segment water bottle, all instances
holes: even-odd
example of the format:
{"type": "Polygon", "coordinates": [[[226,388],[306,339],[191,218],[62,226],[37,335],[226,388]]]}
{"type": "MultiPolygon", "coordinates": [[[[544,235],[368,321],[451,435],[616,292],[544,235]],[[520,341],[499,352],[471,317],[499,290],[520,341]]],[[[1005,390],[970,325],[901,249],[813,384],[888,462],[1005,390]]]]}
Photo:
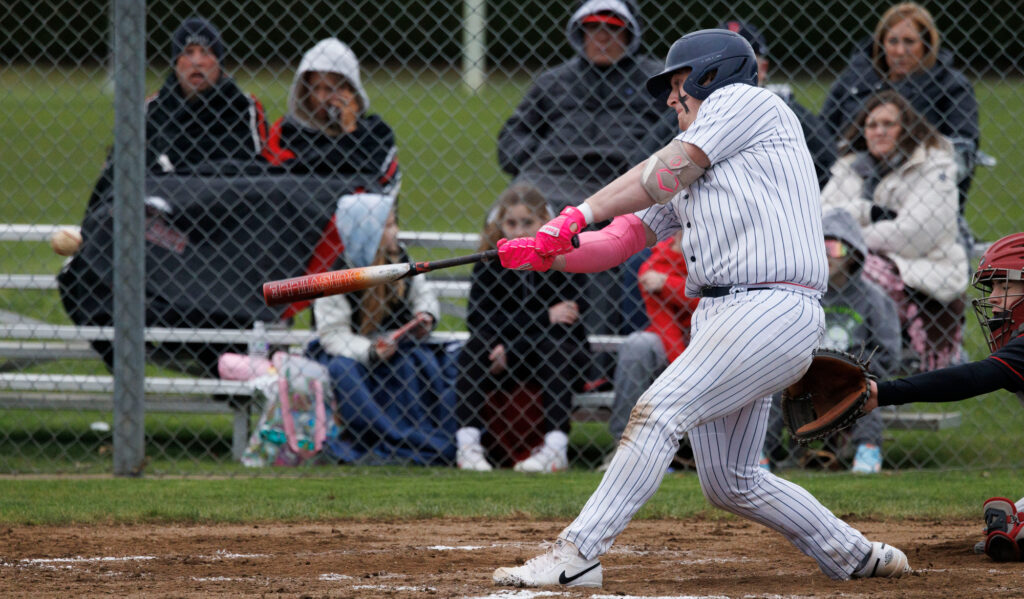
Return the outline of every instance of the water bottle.
{"type": "Polygon", "coordinates": [[[254,359],[254,363],[260,359],[267,359],[269,355],[269,342],[267,336],[265,323],[262,321],[256,321],[253,325],[250,339],[248,345],[248,353],[249,357],[254,359]]]}

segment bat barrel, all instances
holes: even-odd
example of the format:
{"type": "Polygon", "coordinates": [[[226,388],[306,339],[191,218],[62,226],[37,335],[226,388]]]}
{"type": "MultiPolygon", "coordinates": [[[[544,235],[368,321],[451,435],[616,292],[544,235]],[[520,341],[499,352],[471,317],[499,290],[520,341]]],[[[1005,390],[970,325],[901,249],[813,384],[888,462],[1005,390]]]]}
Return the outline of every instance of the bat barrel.
{"type": "Polygon", "coordinates": [[[461,257],[428,262],[377,265],[333,271],[267,282],[262,287],[264,301],[269,306],[280,305],[332,295],[361,290],[375,285],[384,284],[412,275],[493,258],[497,256],[497,250],[484,252],[461,257]]]}
{"type": "Polygon", "coordinates": [[[407,275],[412,267],[407,263],[401,264],[372,266],[333,271],[268,282],[263,285],[263,295],[265,303],[269,306],[279,305],[331,295],[361,290],[376,285],[390,282],[407,275]]]}

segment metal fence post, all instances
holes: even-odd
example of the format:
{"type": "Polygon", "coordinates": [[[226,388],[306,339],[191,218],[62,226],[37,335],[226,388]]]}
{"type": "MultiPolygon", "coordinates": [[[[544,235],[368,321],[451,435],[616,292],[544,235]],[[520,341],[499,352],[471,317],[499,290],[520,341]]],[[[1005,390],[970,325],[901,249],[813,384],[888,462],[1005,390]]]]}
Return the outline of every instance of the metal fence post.
{"type": "Polygon", "coordinates": [[[463,23],[462,42],[463,46],[462,67],[463,84],[472,93],[476,93],[483,84],[485,76],[486,32],[486,3],[482,0],[464,0],[463,7],[463,23]]]}
{"type": "Polygon", "coordinates": [[[114,31],[114,87],[115,91],[114,164],[114,363],[114,475],[135,476],[141,474],[145,459],[144,400],[144,285],[145,269],[143,236],[144,220],[145,129],[144,116],[145,72],[145,0],[113,0],[114,31]]]}

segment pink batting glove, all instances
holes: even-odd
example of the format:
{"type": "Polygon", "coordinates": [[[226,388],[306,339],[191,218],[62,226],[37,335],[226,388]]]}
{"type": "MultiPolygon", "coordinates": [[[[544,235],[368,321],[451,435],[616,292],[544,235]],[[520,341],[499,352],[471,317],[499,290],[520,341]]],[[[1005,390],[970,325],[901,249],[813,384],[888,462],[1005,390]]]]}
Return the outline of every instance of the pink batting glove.
{"type": "Polygon", "coordinates": [[[511,240],[501,239],[497,242],[498,254],[502,266],[508,269],[521,270],[529,270],[544,272],[551,268],[554,258],[541,256],[535,249],[535,242],[533,238],[524,237],[511,240]]]}
{"type": "Polygon", "coordinates": [[[549,257],[569,253],[574,249],[571,241],[573,237],[581,232],[587,226],[586,219],[582,212],[575,207],[569,206],[562,210],[559,216],[553,219],[541,227],[536,235],[536,250],[540,255],[549,257]]]}

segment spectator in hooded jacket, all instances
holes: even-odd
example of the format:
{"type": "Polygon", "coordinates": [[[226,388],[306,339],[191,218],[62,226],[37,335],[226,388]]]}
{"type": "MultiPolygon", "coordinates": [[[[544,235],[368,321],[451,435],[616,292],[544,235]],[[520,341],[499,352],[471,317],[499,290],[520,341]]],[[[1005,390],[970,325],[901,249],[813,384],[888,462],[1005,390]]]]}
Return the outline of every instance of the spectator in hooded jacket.
{"type": "Polygon", "coordinates": [[[196,16],[184,21],[173,34],[171,58],[174,68],[158,92],[147,99],[146,130],[147,164],[150,171],[169,174],[179,168],[226,160],[250,161],[260,155],[266,139],[266,130],[263,107],[254,96],[244,93],[232,79],[223,72],[221,65],[224,55],[224,48],[220,33],[209,21],[196,16]]]}
{"type": "Polygon", "coordinates": [[[822,209],[841,208],[850,214],[859,226],[869,252],[865,260],[864,275],[882,287],[898,305],[903,337],[903,373],[946,367],[958,357],[962,337],[968,264],[966,250],[957,241],[957,209],[956,166],[951,144],[899,94],[889,89],[871,98],[846,135],[844,152],[833,166],[831,179],[821,193],[822,209]]]}
{"type": "MultiPolygon", "coordinates": [[[[881,378],[891,377],[898,371],[901,353],[900,325],[896,305],[884,291],[865,277],[863,268],[868,252],[860,227],[849,213],[843,210],[827,210],[823,217],[823,230],[829,267],[828,289],[821,300],[825,315],[825,334],[820,346],[870,358],[870,372],[881,378]]],[[[852,453],[852,472],[866,474],[879,473],[882,463],[883,424],[879,413],[873,413],[856,421],[849,434],[845,431],[825,440],[822,450],[809,450],[799,454],[800,448],[794,448],[792,454],[784,449],[781,442],[783,427],[780,397],[775,396],[766,437],[764,467],[784,462],[806,465],[816,460],[837,466],[852,453]]]]}
{"type": "Polygon", "coordinates": [[[762,33],[750,23],[736,20],[729,20],[720,24],[719,28],[729,30],[739,34],[752,45],[758,64],[758,84],[778,94],[794,112],[800,121],[808,147],[812,156],[820,187],[824,187],[828,180],[830,169],[835,160],[836,155],[834,135],[817,115],[796,101],[791,87],[787,84],[769,84],[767,80],[770,66],[767,41],[762,33]]]}
{"type": "Polygon", "coordinates": [[[821,116],[835,137],[844,135],[871,96],[885,90],[894,90],[907,99],[916,111],[952,142],[957,163],[956,180],[959,186],[961,209],[969,188],[979,144],[978,104],[971,83],[963,73],[953,67],[951,52],[940,49],[940,36],[930,12],[912,1],[891,6],[883,15],[878,23],[869,49],[856,52],[827,95],[821,116]]]}
{"type": "MultiPolygon", "coordinates": [[[[643,27],[633,0],[584,0],[567,22],[566,35],[577,56],[538,75],[498,136],[498,161],[502,169],[514,177],[512,183],[532,184],[544,194],[556,214],[567,206],[575,206],[660,148],[678,132],[674,114],[665,104],[645,93],[646,78],[661,71],[663,62],[639,54],[643,27]]],[[[622,334],[632,332],[642,318],[639,298],[635,297],[635,272],[642,258],[621,267],[587,276],[584,292],[591,308],[583,318],[588,334],[622,334]]],[[[610,378],[615,360],[604,354],[592,361],[587,378],[595,385],[610,378]]]]}
{"type": "Polygon", "coordinates": [[[673,117],[667,107],[644,93],[646,78],[661,71],[661,62],[638,54],[643,28],[632,0],[587,0],[581,3],[568,22],[566,33],[569,42],[578,55],[536,77],[534,83],[501,130],[498,139],[498,160],[501,168],[515,178],[514,182],[530,183],[542,191],[557,214],[565,206],[574,206],[659,148],[676,133],[673,117]]]}
{"type": "Polygon", "coordinates": [[[398,184],[397,151],[393,129],[377,115],[367,113],[370,103],[361,81],[358,61],[352,50],[344,43],[334,38],[326,38],[306,52],[295,75],[288,98],[288,113],[273,124],[264,157],[273,164],[286,166],[291,172],[325,175],[367,175],[386,187],[398,184]]]}

